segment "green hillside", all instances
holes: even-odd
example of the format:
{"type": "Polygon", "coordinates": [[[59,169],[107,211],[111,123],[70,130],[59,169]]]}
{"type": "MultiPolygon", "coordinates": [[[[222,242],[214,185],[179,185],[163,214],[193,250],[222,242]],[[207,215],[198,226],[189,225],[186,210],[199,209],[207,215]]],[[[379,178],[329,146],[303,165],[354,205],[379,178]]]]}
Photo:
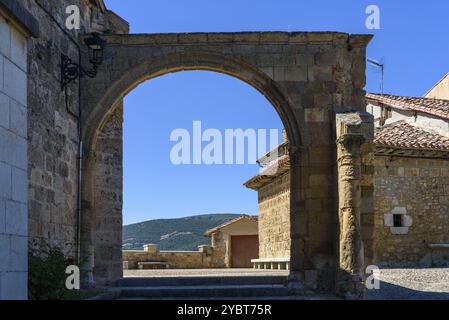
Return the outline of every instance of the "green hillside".
{"type": "Polygon", "coordinates": [[[207,214],[202,215],[173,219],[163,219],[147,221],[135,224],[127,225],[123,227],[123,249],[128,250],[134,249],[138,250],[142,250],[144,244],[157,244],[160,250],[197,250],[198,246],[206,244],[210,245],[210,238],[203,236],[204,232],[207,230],[239,216],[239,214],[207,214]]]}

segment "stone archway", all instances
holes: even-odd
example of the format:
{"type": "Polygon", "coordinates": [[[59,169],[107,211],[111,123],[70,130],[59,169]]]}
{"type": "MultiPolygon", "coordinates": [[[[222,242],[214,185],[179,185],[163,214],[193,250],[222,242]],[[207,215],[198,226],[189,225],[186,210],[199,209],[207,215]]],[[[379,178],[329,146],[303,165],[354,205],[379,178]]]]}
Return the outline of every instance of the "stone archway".
{"type": "MultiPolygon", "coordinates": [[[[95,190],[95,152],[99,134],[116,108],[121,105],[124,96],[143,81],[168,73],[184,70],[209,70],[227,74],[246,82],[262,93],[273,105],[285,126],[290,143],[291,171],[291,287],[301,290],[335,291],[338,264],[338,216],[335,129],[335,114],[337,109],[347,107],[360,111],[364,110],[365,50],[371,36],[336,33],[302,33],[257,32],[253,33],[212,33],[133,35],[108,35],[103,37],[106,41],[105,60],[95,79],[85,79],[82,84],[84,89],[82,117],[83,131],[83,201],[81,231],[82,253],[92,267],[95,263],[95,256],[99,257],[103,266],[94,270],[94,280],[100,283],[109,283],[119,277],[121,242],[105,246],[99,246],[95,238],[97,204],[99,200],[95,190]],[[321,193],[318,199],[309,195],[321,193]]],[[[120,170],[109,174],[122,175],[120,170]]]]}

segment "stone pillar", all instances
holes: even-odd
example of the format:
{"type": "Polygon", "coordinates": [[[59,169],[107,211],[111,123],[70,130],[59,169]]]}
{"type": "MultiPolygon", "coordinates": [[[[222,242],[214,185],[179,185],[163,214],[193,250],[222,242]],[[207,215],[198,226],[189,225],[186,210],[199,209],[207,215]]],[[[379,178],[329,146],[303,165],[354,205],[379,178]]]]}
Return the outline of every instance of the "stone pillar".
{"type": "Polygon", "coordinates": [[[362,126],[363,122],[371,123],[368,115],[357,113],[337,114],[336,124],[337,150],[338,187],[339,201],[339,270],[337,288],[337,293],[348,298],[359,297],[363,294],[364,262],[364,252],[362,236],[361,218],[362,202],[362,146],[371,136],[368,131],[370,126],[362,126]]]}
{"type": "Polygon", "coordinates": [[[308,258],[308,253],[306,245],[307,239],[306,229],[307,221],[307,215],[305,211],[305,191],[303,187],[305,184],[305,175],[301,174],[303,171],[304,165],[301,161],[303,155],[298,148],[290,147],[289,153],[290,161],[290,172],[291,176],[290,193],[290,204],[291,212],[290,217],[291,239],[290,269],[288,285],[289,291],[293,294],[300,294],[304,293],[305,270],[311,269],[311,264],[308,258]]]}
{"type": "Polygon", "coordinates": [[[227,267],[225,263],[226,249],[226,241],[223,237],[223,234],[220,232],[216,232],[211,235],[211,244],[213,249],[212,264],[215,268],[222,268],[227,267]]]}
{"type": "Polygon", "coordinates": [[[147,244],[143,246],[145,252],[147,252],[151,254],[156,254],[158,251],[157,245],[155,244],[147,244]]]}
{"type": "Polygon", "coordinates": [[[104,123],[98,133],[94,154],[94,177],[93,181],[94,187],[94,200],[91,205],[92,217],[94,229],[92,238],[94,251],[94,280],[97,285],[111,284],[123,276],[122,251],[122,158],[123,154],[122,143],[123,103],[121,100],[114,108],[113,112],[106,118],[104,123]]]}
{"type": "Polygon", "coordinates": [[[213,250],[212,246],[206,245],[202,245],[198,246],[198,251],[204,253],[206,255],[211,255],[213,254],[213,250]]]}

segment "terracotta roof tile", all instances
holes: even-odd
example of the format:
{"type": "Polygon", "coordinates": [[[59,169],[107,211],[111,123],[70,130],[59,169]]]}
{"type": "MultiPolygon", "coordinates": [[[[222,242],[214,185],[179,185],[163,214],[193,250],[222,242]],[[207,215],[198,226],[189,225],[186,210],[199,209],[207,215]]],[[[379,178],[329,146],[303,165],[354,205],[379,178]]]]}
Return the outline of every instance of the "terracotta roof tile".
{"type": "Polygon", "coordinates": [[[449,119],[449,100],[438,99],[418,97],[413,97],[399,96],[387,94],[382,95],[378,94],[366,93],[366,99],[369,100],[374,101],[396,108],[421,112],[429,114],[440,117],[445,119],[449,119]]]}
{"type": "Polygon", "coordinates": [[[382,146],[395,148],[408,149],[433,150],[444,151],[449,151],[449,138],[443,136],[412,125],[403,121],[399,121],[376,129],[374,142],[376,146],[382,146]]]}

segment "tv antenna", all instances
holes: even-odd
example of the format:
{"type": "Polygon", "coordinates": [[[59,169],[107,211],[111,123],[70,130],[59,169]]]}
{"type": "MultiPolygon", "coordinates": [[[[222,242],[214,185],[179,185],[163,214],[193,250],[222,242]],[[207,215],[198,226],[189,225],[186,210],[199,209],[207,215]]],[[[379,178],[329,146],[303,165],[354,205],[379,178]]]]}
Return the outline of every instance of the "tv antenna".
{"type": "Polygon", "coordinates": [[[383,96],[384,92],[384,68],[385,64],[379,61],[369,58],[367,58],[367,61],[371,64],[381,69],[381,93],[383,96]]]}

